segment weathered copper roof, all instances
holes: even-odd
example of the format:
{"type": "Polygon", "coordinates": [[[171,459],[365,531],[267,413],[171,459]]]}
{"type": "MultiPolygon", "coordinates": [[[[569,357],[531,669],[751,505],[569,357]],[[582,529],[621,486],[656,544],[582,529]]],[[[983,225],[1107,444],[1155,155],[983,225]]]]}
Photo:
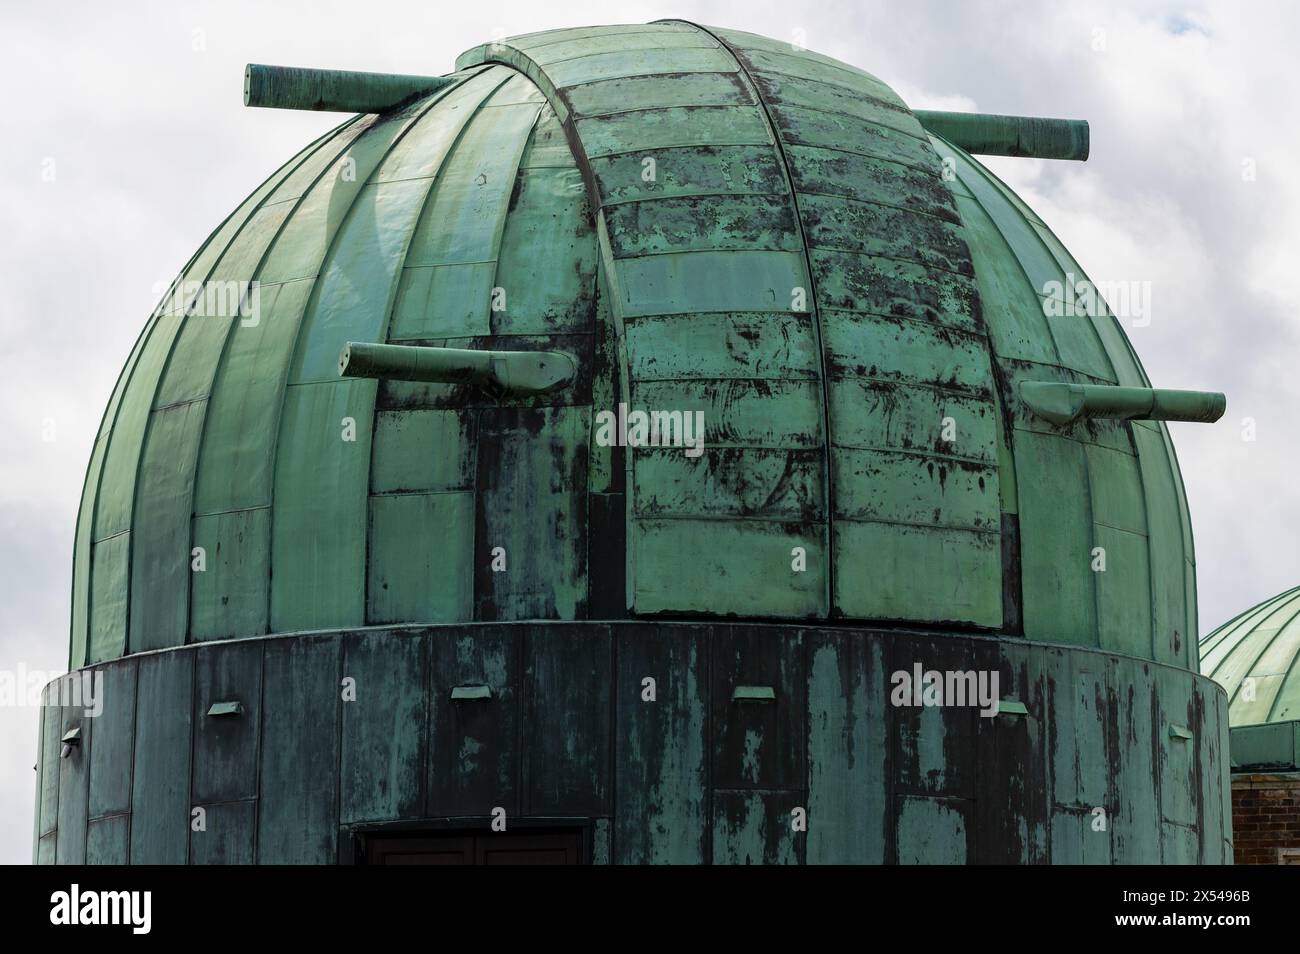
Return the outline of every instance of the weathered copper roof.
{"type": "Polygon", "coordinates": [[[1300,587],[1295,587],[1250,609],[1216,629],[1200,642],[1202,672],[1221,684],[1230,697],[1229,721],[1232,727],[1300,720],[1300,607],[1300,587]]]}
{"type": "Polygon", "coordinates": [[[868,620],[1005,632],[1123,652],[1195,669],[1195,596],[1190,522],[1169,435],[1161,422],[1090,419],[1059,427],[1032,415],[1017,395],[1021,380],[1143,385],[1148,381],[1114,317],[1047,318],[1043,301],[1085,275],[1044,223],[977,160],[925,130],[891,88],[859,68],[751,34],[674,22],[553,31],[477,47],[460,57],[454,83],[393,112],[355,117],[311,145],[271,177],[204,243],[146,327],[112,396],[89,468],[76,537],[72,664],[196,640],[383,623],[653,615],[868,620]],[[577,359],[578,381],[557,395],[517,399],[466,386],[339,379],[339,350],[349,341],[564,351],[577,359]],[[707,448],[698,459],[671,448],[606,448],[593,443],[594,415],[618,404],[705,412],[707,448]],[[259,281],[260,317],[255,321],[193,315],[190,282],[259,281]],[[506,551],[507,572],[491,569],[496,547],[506,551]]]}

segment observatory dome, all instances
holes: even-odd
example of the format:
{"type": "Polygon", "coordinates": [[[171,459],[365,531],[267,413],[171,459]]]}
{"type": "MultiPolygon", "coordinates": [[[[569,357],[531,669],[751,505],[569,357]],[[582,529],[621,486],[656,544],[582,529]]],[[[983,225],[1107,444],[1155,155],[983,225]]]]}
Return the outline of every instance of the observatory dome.
{"type": "Polygon", "coordinates": [[[1198,671],[1193,553],[1188,512],[1165,420],[1216,420],[1223,395],[1152,388],[1117,319],[1090,297],[1082,268],[1038,217],[970,153],[1084,159],[1085,122],[912,110],[880,79],[824,56],[750,34],[674,21],[552,31],[474,47],[442,78],[249,65],[247,104],[357,113],[276,170],[203,244],[149,318],[112,395],[90,461],[76,532],[70,673],[47,687],[41,722],[35,860],[78,863],[472,863],[541,857],[596,863],[1215,863],[1231,858],[1225,693],[1198,671]],[[103,681],[102,712],[90,713],[69,690],[103,681]]]}
{"type": "Polygon", "coordinates": [[[1196,668],[1193,551],[1187,507],[1169,434],[1161,421],[1090,417],[1059,424],[1031,412],[1023,384],[1151,386],[1122,328],[1110,313],[1063,317],[1085,272],[1037,215],[967,151],[928,131],[894,91],[872,75],[824,56],[747,33],[666,22],[554,31],[473,48],[446,86],[386,112],[355,116],[303,149],[261,185],[202,245],[147,321],[109,402],[88,469],[76,533],[71,666],[206,640],[393,624],[648,618],[855,622],[1024,636],[1196,668]],[[536,394],[486,386],[340,376],[340,352],[350,343],[566,354],[575,371],[565,387],[536,394]],[[600,416],[619,408],[703,414],[700,453],[598,440],[600,416]],[[213,314],[210,287],[249,290],[238,314],[213,314]]]}
{"type": "Polygon", "coordinates": [[[1200,646],[1202,671],[1225,688],[1230,700],[1229,719],[1231,727],[1300,720],[1300,609],[1300,586],[1286,591],[1244,612],[1206,636],[1200,646]]]}

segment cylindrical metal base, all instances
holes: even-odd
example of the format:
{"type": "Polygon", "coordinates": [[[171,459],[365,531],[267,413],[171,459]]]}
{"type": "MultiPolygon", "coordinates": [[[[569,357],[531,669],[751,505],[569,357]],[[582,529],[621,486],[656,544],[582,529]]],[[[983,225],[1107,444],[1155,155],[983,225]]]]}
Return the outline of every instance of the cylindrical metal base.
{"type": "Polygon", "coordinates": [[[598,862],[1219,863],[1231,858],[1227,792],[1227,705],[1219,686],[1189,671],[1092,650],[966,635],[787,625],[557,622],[433,626],[276,636],[203,644],[127,657],[86,670],[94,696],[44,708],[36,860],[113,863],[348,863],[394,833],[433,845],[447,833],[489,845],[502,832],[573,832],[568,856],[598,862]],[[77,727],[81,743],[61,759],[61,738],[77,727]]]}

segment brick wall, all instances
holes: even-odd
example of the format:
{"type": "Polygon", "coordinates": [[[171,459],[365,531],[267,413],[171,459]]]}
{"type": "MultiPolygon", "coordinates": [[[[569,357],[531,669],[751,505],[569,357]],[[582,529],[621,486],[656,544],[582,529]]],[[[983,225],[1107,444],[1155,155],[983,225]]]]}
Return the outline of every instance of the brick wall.
{"type": "Polygon", "coordinates": [[[1241,774],[1232,776],[1232,816],[1235,864],[1277,864],[1279,848],[1300,849],[1300,773],[1281,774],[1241,774]]]}

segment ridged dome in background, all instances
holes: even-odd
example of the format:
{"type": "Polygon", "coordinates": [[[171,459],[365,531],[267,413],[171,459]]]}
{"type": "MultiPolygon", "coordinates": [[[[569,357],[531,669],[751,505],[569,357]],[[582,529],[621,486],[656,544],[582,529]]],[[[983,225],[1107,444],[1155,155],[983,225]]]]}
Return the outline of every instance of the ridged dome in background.
{"type": "Polygon", "coordinates": [[[1195,670],[1195,585],[1190,521],[1169,434],[1161,422],[1093,419],[1060,428],[1032,415],[1016,395],[1020,380],[1149,385],[1115,318],[1046,318],[1043,299],[1085,273],[1042,221],[975,159],[924,129],[892,89],[862,70],[761,37],[676,22],[554,31],[469,51],[452,86],[392,113],[355,117],[309,146],[265,183],[209,237],[147,325],[112,396],[90,462],[77,529],[70,665],[210,639],[399,623],[648,617],[874,621],[924,627],[957,626],[1115,651],[1195,670]],[[567,351],[579,360],[579,381],[547,398],[500,399],[469,387],[339,379],[337,356],[347,340],[567,351]],[[706,453],[597,447],[593,416],[617,405],[705,411],[706,453]],[[257,323],[188,314],[188,283],[259,281],[257,323]],[[509,553],[510,573],[489,572],[494,547],[509,553]],[[807,551],[807,572],[789,573],[793,547],[807,551]],[[1093,548],[1106,548],[1107,573],[1092,571],[1093,548]],[[191,572],[192,548],[206,551],[206,571],[191,572]]]}
{"type": "Polygon", "coordinates": [[[1203,639],[1200,647],[1202,672],[1215,680],[1227,691],[1230,700],[1229,719],[1231,727],[1300,720],[1300,587],[1296,587],[1258,605],[1224,624],[1203,639]]]}

